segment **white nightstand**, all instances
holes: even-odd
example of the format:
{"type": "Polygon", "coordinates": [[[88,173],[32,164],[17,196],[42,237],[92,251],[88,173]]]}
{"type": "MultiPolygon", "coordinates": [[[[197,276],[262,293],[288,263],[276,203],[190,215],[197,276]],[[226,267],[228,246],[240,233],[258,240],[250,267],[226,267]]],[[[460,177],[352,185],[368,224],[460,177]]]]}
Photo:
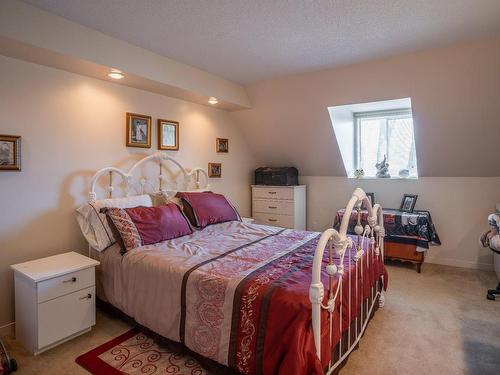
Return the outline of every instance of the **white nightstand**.
{"type": "Polygon", "coordinates": [[[79,335],[89,331],[95,323],[95,268],[100,262],[74,252],[53,256],[10,266],[15,271],[15,295],[16,339],[35,355],[52,348],[79,335]]]}

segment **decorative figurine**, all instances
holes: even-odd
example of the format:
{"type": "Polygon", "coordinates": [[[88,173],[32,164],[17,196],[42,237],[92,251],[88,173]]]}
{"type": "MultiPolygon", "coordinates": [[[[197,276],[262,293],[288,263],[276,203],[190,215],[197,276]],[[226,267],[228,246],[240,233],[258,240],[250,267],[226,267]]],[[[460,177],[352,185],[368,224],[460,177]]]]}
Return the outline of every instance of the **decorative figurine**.
{"type": "Polygon", "coordinates": [[[356,169],[354,172],[354,177],[358,179],[359,179],[363,177],[364,177],[364,171],[361,167],[360,169],[356,169]]]}
{"type": "Polygon", "coordinates": [[[389,178],[391,177],[388,171],[389,171],[389,164],[387,163],[387,159],[386,155],[384,155],[384,159],[380,162],[378,164],[377,162],[375,166],[377,170],[376,177],[379,178],[389,178]]]}

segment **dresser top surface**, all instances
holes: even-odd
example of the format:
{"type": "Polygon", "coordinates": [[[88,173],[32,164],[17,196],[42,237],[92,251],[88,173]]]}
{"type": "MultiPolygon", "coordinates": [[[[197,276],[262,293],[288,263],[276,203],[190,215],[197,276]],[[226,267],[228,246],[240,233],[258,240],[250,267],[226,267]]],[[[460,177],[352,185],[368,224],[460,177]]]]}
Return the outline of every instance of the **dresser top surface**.
{"type": "Polygon", "coordinates": [[[39,282],[66,274],[99,265],[98,261],[74,252],[66,253],[39,259],[13,265],[10,266],[15,272],[19,273],[35,282],[39,282]]]}
{"type": "Polygon", "coordinates": [[[291,188],[304,188],[307,186],[305,185],[251,185],[252,188],[291,188]]]}

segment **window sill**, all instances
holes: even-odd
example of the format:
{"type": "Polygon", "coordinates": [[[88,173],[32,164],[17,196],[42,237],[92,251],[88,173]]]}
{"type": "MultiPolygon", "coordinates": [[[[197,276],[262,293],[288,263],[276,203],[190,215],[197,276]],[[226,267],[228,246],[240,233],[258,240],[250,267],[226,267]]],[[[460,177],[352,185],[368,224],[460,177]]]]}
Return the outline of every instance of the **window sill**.
{"type": "Polygon", "coordinates": [[[407,178],[399,177],[400,176],[395,177],[383,178],[366,176],[359,178],[352,176],[347,177],[350,179],[359,180],[418,180],[418,177],[405,177],[407,178]]]}

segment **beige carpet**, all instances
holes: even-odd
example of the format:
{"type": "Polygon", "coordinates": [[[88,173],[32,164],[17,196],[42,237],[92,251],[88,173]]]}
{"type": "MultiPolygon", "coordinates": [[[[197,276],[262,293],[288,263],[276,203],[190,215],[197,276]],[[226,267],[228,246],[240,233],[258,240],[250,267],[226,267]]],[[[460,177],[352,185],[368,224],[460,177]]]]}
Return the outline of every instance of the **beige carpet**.
{"type": "MultiPolygon", "coordinates": [[[[388,266],[390,280],[385,307],[379,310],[370,324],[358,350],[351,355],[347,364],[341,371],[341,375],[414,374],[424,375],[441,374],[500,374],[500,301],[487,301],[485,297],[486,289],[496,286],[497,280],[492,272],[487,272],[424,264],[422,274],[418,274],[409,266],[397,263],[388,266]]],[[[53,375],[66,374],[88,374],[73,361],[79,355],[127,331],[130,327],[121,321],[98,311],[97,325],[91,332],[33,358],[12,339],[5,340],[13,355],[18,361],[20,369],[17,374],[48,374],[53,375]]]]}

